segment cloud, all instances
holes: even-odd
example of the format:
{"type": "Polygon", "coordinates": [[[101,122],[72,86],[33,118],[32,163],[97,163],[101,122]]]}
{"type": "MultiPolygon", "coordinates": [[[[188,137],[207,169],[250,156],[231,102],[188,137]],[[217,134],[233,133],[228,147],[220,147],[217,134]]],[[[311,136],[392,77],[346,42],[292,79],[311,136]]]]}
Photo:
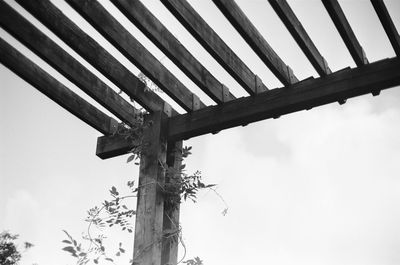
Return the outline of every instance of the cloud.
{"type": "MultiPolygon", "coordinates": [[[[205,142],[204,153],[205,176],[210,183],[219,183],[218,190],[230,206],[228,216],[222,217],[220,213],[224,206],[211,192],[201,197],[196,205],[182,206],[182,220],[190,255],[199,255],[205,259],[206,264],[256,264],[261,263],[286,264],[397,264],[400,259],[400,230],[397,225],[400,221],[400,180],[398,176],[400,152],[400,109],[389,108],[377,113],[371,106],[369,98],[363,98],[342,106],[332,104],[319,109],[295,114],[284,117],[275,125],[270,139],[277,139],[290,150],[290,159],[274,159],[274,155],[264,156],[242,151],[244,133],[234,129],[215,135],[205,142]]],[[[269,142],[261,137],[248,148],[267,149],[269,142]]],[[[271,127],[266,121],[259,124],[258,132],[263,133],[271,127]]]]}
{"type": "Polygon", "coordinates": [[[29,192],[25,190],[16,190],[10,197],[6,199],[5,205],[4,220],[4,226],[10,229],[14,233],[33,235],[34,231],[36,231],[35,222],[31,222],[39,218],[40,209],[39,205],[29,192]]]}

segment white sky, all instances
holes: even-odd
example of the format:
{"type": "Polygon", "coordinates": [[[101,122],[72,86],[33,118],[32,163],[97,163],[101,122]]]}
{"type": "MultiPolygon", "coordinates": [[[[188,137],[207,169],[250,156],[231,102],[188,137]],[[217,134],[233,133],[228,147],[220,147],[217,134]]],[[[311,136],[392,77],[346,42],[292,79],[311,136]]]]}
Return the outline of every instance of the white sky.
{"type": "MultiPolygon", "coordinates": [[[[232,264],[340,264],[387,265],[400,263],[400,137],[400,92],[398,87],[382,92],[379,97],[365,96],[348,100],[346,105],[333,104],[230,130],[189,140],[185,145],[193,145],[194,154],[188,161],[189,171],[202,170],[205,182],[218,184],[218,191],[229,205],[228,216],[220,215],[225,205],[212,193],[201,193],[198,204],[186,203],[182,206],[181,217],[188,258],[199,255],[207,265],[232,264]]],[[[36,263],[40,265],[74,264],[74,260],[61,250],[64,236],[61,230],[66,229],[77,238],[87,227],[83,221],[87,209],[98,204],[108,196],[108,190],[112,185],[123,187],[127,181],[138,176],[138,168],[125,162],[126,156],[103,161],[95,156],[96,139],[100,134],[64,110],[0,64],[0,230],[7,229],[36,245],[25,256],[21,265],[36,263]]],[[[291,66],[300,79],[317,75],[266,0],[242,1],[237,2],[284,61],[291,66]]],[[[355,65],[322,4],[318,1],[292,0],[290,4],[333,71],[355,65]]],[[[370,62],[395,56],[391,46],[369,1],[364,0],[349,0],[340,2],[370,62]]],[[[280,87],[279,83],[228,23],[211,1],[193,0],[191,4],[227,43],[270,88],[280,87]]],[[[212,73],[238,96],[245,95],[244,91],[200,46],[159,2],[146,0],[145,4],[212,73]]],[[[0,35],[75,91],[75,87],[0,29],[0,35]]],[[[158,59],[163,55],[128,22],[122,18],[115,9],[110,9],[158,59]]],[[[108,44],[63,2],[55,2],[102,44],[108,44]]],[[[400,29],[400,0],[385,1],[398,29],[400,29]]],[[[198,88],[165,58],[164,64],[195,92],[200,94],[198,88]]],[[[126,248],[132,252],[132,235],[117,235],[116,242],[123,240],[126,248]]],[[[136,69],[112,48],[106,47],[136,74],[136,69]]],[[[203,101],[211,103],[202,93],[203,101]]],[[[101,1],[109,8],[110,3],[101,1]]]]}

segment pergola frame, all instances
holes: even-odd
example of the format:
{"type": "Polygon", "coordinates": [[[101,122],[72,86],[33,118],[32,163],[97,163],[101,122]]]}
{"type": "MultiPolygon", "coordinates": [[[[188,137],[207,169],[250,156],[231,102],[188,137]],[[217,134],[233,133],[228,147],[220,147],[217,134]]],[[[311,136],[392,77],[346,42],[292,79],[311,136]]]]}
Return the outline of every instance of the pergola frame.
{"type": "MultiPolygon", "coordinates": [[[[262,81],[229,47],[185,0],[160,0],[164,5],[226,71],[238,82],[249,95],[243,98],[237,98],[200,63],[139,0],[111,0],[113,4],[206,94],[217,104],[208,107],[163,65],[96,0],[66,0],[71,6],[138,68],[188,113],[180,114],[154,92],[148,90],[144,83],[49,1],[15,0],[25,9],[106,77],[137,102],[149,113],[145,118],[146,122],[151,121],[152,125],[146,128],[144,136],[150,145],[143,150],[140,164],[138,202],[135,229],[134,255],[138,257],[138,264],[149,265],[177,264],[178,243],[163,238],[163,231],[179,227],[179,208],[164,208],[164,198],[156,183],[165,183],[165,172],[159,162],[179,169],[181,161],[179,153],[182,148],[182,140],[270,118],[277,118],[283,115],[335,102],[342,104],[349,98],[371,93],[375,96],[382,90],[400,85],[400,37],[382,0],[370,0],[389,39],[397,57],[374,62],[369,62],[337,0],[321,0],[357,66],[332,72],[327,62],[318,50],[295,14],[285,0],[269,0],[271,5],[317,72],[319,77],[299,80],[289,66],[285,64],[239,7],[233,0],[212,0],[217,7],[259,57],[285,87],[269,90],[262,81]]],[[[139,111],[62,48],[6,3],[0,0],[0,26],[113,114],[122,122],[131,125],[139,111]]],[[[104,135],[98,138],[96,154],[103,159],[125,154],[131,149],[130,143],[123,137],[115,134],[120,122],[104,113],[80,97],[35,64],[0,37],[0,62],[23,79],[80,119],[104,135]]]]}

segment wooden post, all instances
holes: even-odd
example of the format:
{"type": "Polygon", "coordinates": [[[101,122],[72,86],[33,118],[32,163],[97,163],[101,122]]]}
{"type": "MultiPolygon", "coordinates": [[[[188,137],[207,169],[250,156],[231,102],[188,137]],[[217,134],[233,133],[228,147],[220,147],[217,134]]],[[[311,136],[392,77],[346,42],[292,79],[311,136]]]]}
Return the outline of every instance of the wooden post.
{"type": "Polygon", "coordinates": [[[167,143],[166,137],[167,133],[167,116],[161,112],[155,112],[145,117],[144,145],[140,165],[138,198],[135,228],[134,249],[134,255],[133,264],[142,265],[175,265],[177,261],[178,246],[179,240],[177,234],[172,237],[164,237],[164,231],[179,231],[179,205],[164,207],[163,187],[166,180],[165,173],[165,165],[178,169],[181,164],[182,141],[167,143]]]}
{"type": "Polygon", "coordinates": [[[146,116],[144,122],[147,127],[144,132],[144,145],[140,165],[138,198],[135,228],[134,249],[133,265],[161,265],[162,242],[163,234],[163,221],[164,201],[162,193],[162,189],[165,179],[165,171],[163,168],[166,162],[167,145],[166,134],[167,116],[161,112],[155,112],[146,116]]]}
{"type": "MultiPolygon", "coordinates": [[[[178,263],[177,257],[178,253],[179,238],[180,228],[179,223],[180,205],[164,204],[164,210],[163,231],[169,231],[168,236],[163,238],[162,253],[161,265],[174,265],[178,263]]],[[[169,142],[167,150],[167,163],[168,167],[173,167],[177,170],[179,170],[182,163],[182,147],[183,143],[181,140],[176,142],[169,142]]],[[[166,182],[170,182],[170,178],[166,178],[166,182]]]]}

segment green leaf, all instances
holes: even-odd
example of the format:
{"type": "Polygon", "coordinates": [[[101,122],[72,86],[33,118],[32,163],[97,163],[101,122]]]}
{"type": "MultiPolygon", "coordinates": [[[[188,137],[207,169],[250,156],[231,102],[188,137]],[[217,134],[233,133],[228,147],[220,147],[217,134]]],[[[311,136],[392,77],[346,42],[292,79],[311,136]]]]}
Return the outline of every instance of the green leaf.
{"type": "Polygon", "coordinates": [[[119,194],[116,188],[114,187],[116,186],[112,186],[111,190],[110,191],[111,194],[116,196],[120,195],[119,194]]]}
{"type": "Polygon", "coordinates": [[[128,163],[135,159],[135,154],[133,154],[129,156],[127,160],[127,164],[128,163]]]}
{"type": "Polygon", "coordinates": [[[72,246],[66,246],[68,247],[64,247],[62,250],[69,252],[72,254],[75,254],[76,251],[75,250],[72,246]]]}
{"type": "Polygon", "coordinates": [[[72,242],[67,240],[64,240],[62,241],[63,243],[72,244],[72,242]]]}

